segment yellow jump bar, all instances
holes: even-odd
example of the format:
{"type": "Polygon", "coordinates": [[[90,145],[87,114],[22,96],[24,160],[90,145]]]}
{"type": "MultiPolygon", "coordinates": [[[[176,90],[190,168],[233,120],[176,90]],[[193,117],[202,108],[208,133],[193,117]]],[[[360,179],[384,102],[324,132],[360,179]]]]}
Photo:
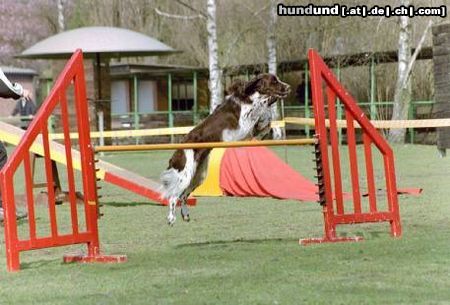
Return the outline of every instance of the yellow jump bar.
{"type": "Polygon", "coordinates": [[[222,142],[189,143],[156,144],[136,145],[125,145],[103,146],[94,147],[96,152],[112,152],[135,151],[169,150],[184,149],[220,148],[244,147],[267,146],[274,146],[297,145],[304,145],[315,144],[317,140],[315,139],[292,139],[288,140],[275,140],[253,141],[222,142]]]}

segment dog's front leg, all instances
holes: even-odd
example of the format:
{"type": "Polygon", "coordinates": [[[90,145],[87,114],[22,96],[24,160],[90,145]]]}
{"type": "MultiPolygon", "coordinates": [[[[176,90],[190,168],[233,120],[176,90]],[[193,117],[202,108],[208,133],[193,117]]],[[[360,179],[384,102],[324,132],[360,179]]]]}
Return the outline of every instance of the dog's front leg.
{"type": "Polygon", "coordinates": [[[270,124],[264,127],[264,128],[260,130],[257,130],[253,133],[255,133],[255,138],[258,140],[263,140],[269,138],[270,138],[270,134],[271,128],[270,124]]]}
{"type": "Polygon", "coordinates": [[[177,197],[170,197],[169,202],[169,212],[167,217],[168,223],[169,225],[173,225],[176,220],[176,206],[178,199],[177,197]]]}
{"type": "Polygon", "coordinates": [[[256,123],[253,130],[252,134],[254,138],[258,140],[262,140],[267,138],[270,136],[271,126],[271,113],[269,108],[268,110],[264,112],[256,123]]]}
{"type": "Polygon", "coordinates": [[[189,210],[187,204],[187,197],[185,196],[183,196],[181,200],[181,214],[182,218],[184,221],[188,222],[190,221],[189,210]]]}

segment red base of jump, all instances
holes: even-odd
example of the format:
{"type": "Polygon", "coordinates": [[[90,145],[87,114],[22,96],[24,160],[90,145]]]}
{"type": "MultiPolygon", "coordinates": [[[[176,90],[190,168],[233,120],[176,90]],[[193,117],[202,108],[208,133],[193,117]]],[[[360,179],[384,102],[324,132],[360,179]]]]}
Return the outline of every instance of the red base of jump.
{"type": "Polygon", "coordinates": [[[76,263],[74,262],[83,263],[123,263],[127,261],[127,256],[125,255],[97,255],[93,256],[81,255],[65,255],[63,258],[63,262],[66,263],[76,263]]]}
{"type": "Polygon", "coordinates": [[[353,237],[346,237],[326,238],[327,237],[319,238],[300,239],[298,244],[306,246],[313,244],[331,243],[344,242],[355,242],[364,241],[363,237],[360,237],[357,236],[353,237]]]}

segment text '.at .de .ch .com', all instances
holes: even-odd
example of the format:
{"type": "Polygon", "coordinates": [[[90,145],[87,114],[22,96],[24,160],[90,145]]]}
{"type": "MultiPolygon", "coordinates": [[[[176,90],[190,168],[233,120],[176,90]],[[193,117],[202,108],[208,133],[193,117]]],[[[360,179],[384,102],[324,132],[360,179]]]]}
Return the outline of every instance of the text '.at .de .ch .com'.
{"type": "Polygon", "coordinates": [[[437,16],[443,18],[447,16],[447,7],[443,5],[441,6],[429,7],[401,6],[376,6],[369,7],[365,5],[351,6],[336,4],[329,6],[322,6],[311,4],[303,6],[298,5],[290,6],[279,3],[277,6],[277,12],[279,16],[332,16],[349,17],[356,16],[365,18],[366,17],[382,16],[388,18],[398,16],[416,17],[425,16],[437,16]]]}

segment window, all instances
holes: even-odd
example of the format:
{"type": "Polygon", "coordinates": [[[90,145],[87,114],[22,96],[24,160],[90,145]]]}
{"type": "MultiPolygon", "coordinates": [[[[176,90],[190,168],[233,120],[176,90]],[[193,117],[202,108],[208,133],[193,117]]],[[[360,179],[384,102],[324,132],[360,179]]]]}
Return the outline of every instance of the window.
{"type": "Polygon", "coordinates": [[[172,93],[172,111],[189,111],[193,109],[194,99],[193,84],[190,82],[177,82],[173,84],[172,93]]]}

